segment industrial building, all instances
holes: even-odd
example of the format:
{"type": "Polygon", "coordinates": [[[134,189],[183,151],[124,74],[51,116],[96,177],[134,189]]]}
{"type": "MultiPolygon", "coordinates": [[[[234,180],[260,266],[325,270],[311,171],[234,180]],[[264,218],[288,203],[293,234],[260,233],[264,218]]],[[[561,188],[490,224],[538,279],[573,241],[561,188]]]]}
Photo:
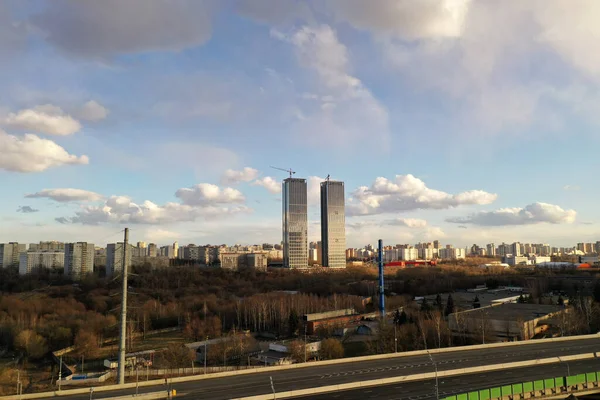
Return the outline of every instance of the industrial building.
{"type": "Polygon", "coordinates": [[[494,305],[453,313],[448,316],[448,323],[453,335],[461,335],[488,342],[496,342],[520,340],[528,340],[546,331],[552,327],[558,325],[558,318],[561,314],[570,311],[565,306],[518,303],[505,303],[498,305],[494,305]]]}
{"type": "Polygon", "coordinates": [[[321,220],[322,266],[332,268],[346,268],[346,256],[345,252],[346,248],[345,227],[345,207],[344,182],[326,180],[320,184],[321,220]]]}
{"type": "Polygon", "coordinates": [[[284,180],[282,186],[282,206],[283,244],[284,248],[283,261],[284,268],[306,268],[308,265],[308,229],[307,196],[307,184],[306,179],[290,178],[284,180]]]}

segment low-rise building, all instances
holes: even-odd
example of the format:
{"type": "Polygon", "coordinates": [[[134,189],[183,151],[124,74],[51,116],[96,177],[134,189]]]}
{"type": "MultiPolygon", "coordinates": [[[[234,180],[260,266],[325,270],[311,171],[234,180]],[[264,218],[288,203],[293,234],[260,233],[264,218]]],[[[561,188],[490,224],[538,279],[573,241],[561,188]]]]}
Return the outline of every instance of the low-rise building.
{"type": "Polygon", "coordinates": [[[519,340],[528,340],[546,331],[550,328],[559,324],[559,316],[569,311],[565,306],[519,303],[506,303],[498,305],[494,305],[453,313],[448,316],[448,323],[453,335],[470,337],[487,342],[497,342],[519,340]]]}

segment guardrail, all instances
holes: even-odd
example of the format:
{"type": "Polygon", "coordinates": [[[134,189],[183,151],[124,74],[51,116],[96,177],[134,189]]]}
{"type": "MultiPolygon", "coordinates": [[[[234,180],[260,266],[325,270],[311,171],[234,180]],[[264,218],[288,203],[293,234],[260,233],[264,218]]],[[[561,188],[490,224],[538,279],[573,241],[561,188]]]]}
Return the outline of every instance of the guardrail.
{"type": "Polygon", "coordinates": [[[596,389],[600,390],[600,371],[569,376],[550,378],[523,382],[468,392],[443,398],[442,400],[503,400],[501,399],[514,400],[553,396],[557,396],[563,394],[575,393],[579,391],[588,391],[591,389],[596,389]]]}

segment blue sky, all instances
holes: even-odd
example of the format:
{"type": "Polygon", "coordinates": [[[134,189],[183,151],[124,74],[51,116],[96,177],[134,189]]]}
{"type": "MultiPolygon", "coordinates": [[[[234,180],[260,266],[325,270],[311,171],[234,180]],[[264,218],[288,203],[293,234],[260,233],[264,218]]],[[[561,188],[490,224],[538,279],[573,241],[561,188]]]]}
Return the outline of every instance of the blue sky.
{"type": "Polygon", "coordinates": [[[310,239],[318,240],[318,182],[328,175],[346,183],[348,245],[358,246],[383,238],[388,244],[436,240],[462,246],[474,243],[523,241],[566,246],[599,239],[596,185],[600,70],[600,56],[595,50],[600,40],[600,4],[594,0],[509,0],[501,2],[475,0],[281,1],[277,0],[171,1],[146,0],[66,1],[0,2],[0,181],[4,184],[0,204],[0,241],[85,240],[101,244],[119,239],[118,230],[129,225],[132,239],[168,243],[273,243],[281,239],[280,183],[286,174],[269,166],[291,167],[310,182],[310,239]]]}

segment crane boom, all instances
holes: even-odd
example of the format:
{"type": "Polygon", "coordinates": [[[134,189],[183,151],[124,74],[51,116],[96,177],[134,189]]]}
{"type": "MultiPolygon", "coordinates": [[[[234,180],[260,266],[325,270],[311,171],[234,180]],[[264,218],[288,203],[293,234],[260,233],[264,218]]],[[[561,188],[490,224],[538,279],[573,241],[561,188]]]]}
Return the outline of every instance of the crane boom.
{"type": "Polygon", "coordinates": [[[286,169],[273,166],[270,166],[271,168],[282,171],[289,173],[290,177],[291,179],[292,177],[292,175],[296,173],[296,172],[291,169],[286,169]]]}

